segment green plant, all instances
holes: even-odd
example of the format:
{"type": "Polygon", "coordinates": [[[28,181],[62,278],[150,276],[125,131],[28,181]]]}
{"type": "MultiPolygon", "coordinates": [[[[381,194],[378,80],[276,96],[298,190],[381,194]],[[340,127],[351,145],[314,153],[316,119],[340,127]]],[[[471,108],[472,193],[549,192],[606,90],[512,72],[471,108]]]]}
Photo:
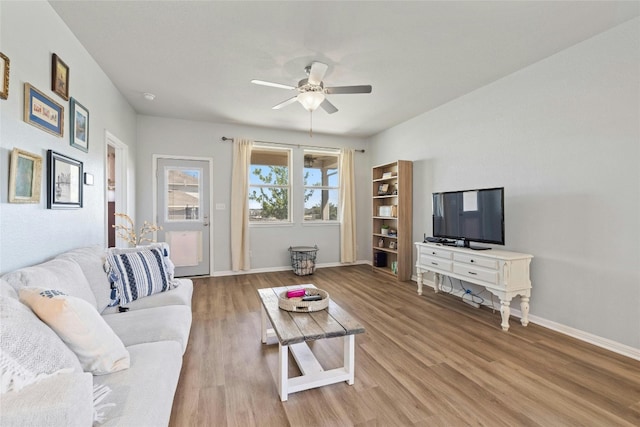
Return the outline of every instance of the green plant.
{"type": "Polygon", "coordinates": [[[381,229],[389,229],[389,225],[385,224],[384,223],[381,227],[381,229]]]}

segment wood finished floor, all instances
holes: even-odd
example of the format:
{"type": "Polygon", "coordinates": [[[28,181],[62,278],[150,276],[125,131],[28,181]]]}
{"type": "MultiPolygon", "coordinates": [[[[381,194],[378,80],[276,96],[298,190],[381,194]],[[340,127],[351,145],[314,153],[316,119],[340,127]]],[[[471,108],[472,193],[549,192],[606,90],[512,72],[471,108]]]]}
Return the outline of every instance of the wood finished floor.
{"type": "MultiPolygon", "coordinates": [[[[525,328],[513,317],[508,334],[500,329],[500,313],[489,308],[474,309],[453,296],[433,293],[428,287],[424,296],[417,297],[415,282],[397,283],[384,274],[372,272],[370,266],[356,266],[318,269],[314,275],[299,277],[290,272],[282,272],[198,279],[194,279],[193,324],[171,416],[171,426],[467,426],[640,426],[640,362],[622,356],[533,324],[525,328]],[[260,309],[256,289],[310,282],[329,292],[333,300],[359,320],[367,332],[356,336],[356,373],[354,386],[341,383],[289,395],[288,402],[280,402],[275,382],[278,354],[277,345],[262,345],[260,335],[260,309]]],[[[342,341],[338,338],[313,342],[312,348],[325,369],[339,367],[342,355],[342,341]]],[[[289,364],[290,376],[300,373],[292,359],[289,364]]]]}

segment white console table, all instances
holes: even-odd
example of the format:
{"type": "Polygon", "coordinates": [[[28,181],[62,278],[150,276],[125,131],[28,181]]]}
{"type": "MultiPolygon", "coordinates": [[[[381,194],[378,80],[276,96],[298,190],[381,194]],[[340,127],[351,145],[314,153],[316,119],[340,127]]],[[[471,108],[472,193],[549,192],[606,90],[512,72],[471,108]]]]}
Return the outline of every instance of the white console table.
{"type": "Polygon", "coordinates": [[[417,272],[418,294],[422,295],[424,273],[430,271],[434,273],[435,293],[439,292],[442,276],[444,275],[482,286],[500,299],[502,321],[501,325],[504,332],[509,330],[510,303],[513,297],[519,295],[522,315],[521,322],[523,326],[527,326],[528,322],[529,304],[531,286],[529,266],[533,255],[492,249],[485,251],[478,251],[461,247],[447,246],[440,244],[416,242],[417,254],[417,261],[416,266],[417,272]]]}

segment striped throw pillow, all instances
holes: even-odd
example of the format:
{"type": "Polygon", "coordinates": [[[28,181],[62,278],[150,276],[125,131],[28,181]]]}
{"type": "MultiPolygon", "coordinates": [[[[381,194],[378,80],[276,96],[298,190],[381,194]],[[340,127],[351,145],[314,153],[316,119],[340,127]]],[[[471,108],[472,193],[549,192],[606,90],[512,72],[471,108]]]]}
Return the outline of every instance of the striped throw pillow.
{"type": "Polygon", "coordinates": [[[125,253],[109,253],[107,257],[110,267],[110,278],[114,283],[117,290],[121,306],[141,298],[157,293],[167,291],[170,287],[170,281],[164,263],[162,250],[158,248],[142,248],[138,251],[125,253]]]}

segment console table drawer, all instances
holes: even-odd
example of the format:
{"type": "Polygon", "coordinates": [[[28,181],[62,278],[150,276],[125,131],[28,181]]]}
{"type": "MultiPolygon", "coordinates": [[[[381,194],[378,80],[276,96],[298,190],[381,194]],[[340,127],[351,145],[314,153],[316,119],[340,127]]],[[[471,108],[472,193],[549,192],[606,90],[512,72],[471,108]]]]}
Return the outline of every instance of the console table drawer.
{"type": "Polygon", "coordinates": [[[493,284],[498,284],[499,275],[497,271],[493,271],[476,268],[469,266],[458,264],[453,264],[453,272],[458,274],[464,276],[485,282],[493,284]]]}
{"type": "Polygon", "coordinates": [[[454,256],[454,261],[459,262],[475,265],[492,269],[498,269],[498,264],[497,260],[489,258],[477,257],[472,255],[455,253],[454,256]]]}
{"type": "Polygon", "coordinates": [[[433,257],[451,260],[453,258],[453,254],[451,251],[440,249],[429,248],[421,251],[421,254],[429,257],[433,257]]]}
{"type": "Polygon", "coordinates": [[[442,259],[429,256],[422,255],[420,258],[420,265],[424,266],[424,268],[428,269],[431,267],[437,270],[450,272],[454,270],[452,270],[453,262],[442,259]]]}

